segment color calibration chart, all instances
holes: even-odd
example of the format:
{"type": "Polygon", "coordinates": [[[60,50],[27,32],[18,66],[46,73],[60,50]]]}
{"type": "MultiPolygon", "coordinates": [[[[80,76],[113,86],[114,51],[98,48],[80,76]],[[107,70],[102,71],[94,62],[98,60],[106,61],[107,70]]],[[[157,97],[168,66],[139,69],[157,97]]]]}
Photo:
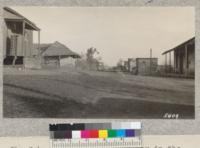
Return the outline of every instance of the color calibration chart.
{"type": "Polygon", "coordinates": [[[141,132],[141,123],[139,122],[117,122],[113,123],[85,123],[63,124],[51,124],[49,125],[50,135],[50,148],[137,148],[142,147],[141,132]]]}

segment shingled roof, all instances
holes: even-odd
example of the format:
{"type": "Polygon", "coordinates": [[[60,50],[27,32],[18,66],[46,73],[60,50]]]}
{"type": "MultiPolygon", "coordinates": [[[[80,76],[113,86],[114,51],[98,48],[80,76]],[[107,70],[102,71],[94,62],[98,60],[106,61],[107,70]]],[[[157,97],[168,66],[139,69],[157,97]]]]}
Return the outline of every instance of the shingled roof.
{"type": "MultiPolygon", "coordinates": [[[[48,44],[40,44],[39,47],[39,54],[43,56],[72,56],[78,58],[80,57],[80,55],[72,51],[67,47],[63,44],[57,41],[56,42],[48,44]]],[[[38,48],[38,45],[37,44],[33,45],[37,48],[38,48]]]]}

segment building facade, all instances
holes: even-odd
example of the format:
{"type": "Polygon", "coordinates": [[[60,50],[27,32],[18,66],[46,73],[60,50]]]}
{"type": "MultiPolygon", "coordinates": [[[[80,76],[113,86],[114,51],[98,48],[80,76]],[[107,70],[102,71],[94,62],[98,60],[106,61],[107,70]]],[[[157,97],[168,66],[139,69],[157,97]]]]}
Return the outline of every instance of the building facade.
{"type": "Polygon", "coordinates": [[[173,48],[162,53],[165,57],[165,67],[172,67],[172,70],[166,70],[167,72],[171,72],[183,75],[194,76],[195,72],[195,37],[192,38],[184,42],[173,48]],[[171,57],[173,53],[173,59],[171,57]],[[172,62],[173,61],[173,64],[172,62]]]}
{"type": "Polygon", "coordinates": [[[4,21],[3,22],[3,51],[4,65],[23,65],[24,63],[24,58],[27,57],[31,57],[33,52],[33,31],[37,31],[38,33],[38,44],[40,41],[40,29],[32,22],[14,10],[10,8],[6,7],[4,7],[3,12],[4,21]]]}
{"type": "Polygon", "coordinates": [[[132,74],[139,75],[149,75],[154,74],[157,70],[158,62],[158,58],[134,58],[136,59],[132,58],[129,58],[128,61],[128,71],[132,73],[132,74]]]}

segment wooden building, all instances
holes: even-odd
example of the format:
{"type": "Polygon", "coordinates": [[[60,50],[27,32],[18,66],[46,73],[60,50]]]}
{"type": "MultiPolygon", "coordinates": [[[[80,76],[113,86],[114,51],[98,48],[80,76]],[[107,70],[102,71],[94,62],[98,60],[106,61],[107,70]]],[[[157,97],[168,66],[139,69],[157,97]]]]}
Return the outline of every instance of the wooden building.
{"type": "Polygon", "coordinates": [[[132,74],[139,75],[150,75],[155,73],[157,69],[158,63],[158,58],[134,58],[136,59],[132,58],[129,58],[128,61],[128,71],[132,73],[132,74]]]}
{"type": "MultiPolygon", "coordinates": [[[[69,66],[74,67],[76,63],[76,60],[81,57],[76,53],[72,51],[67,47],[63,44],[57,41],[56,42],[48,44],[40,44],[38,49],[38,53],[35,53],[36,55],[41,57],[43,62],[42,63],[42,67],[51,67],[53,68],[63,66],[69,66]]],[[[33,45],[37,48],[39,46],[37,45],[33,45]]]]}
{"type": "Polygon", "coordinates": [[[173,48],[162,53],[162,55],[165,55],[165,63],[166,71],[168,72],[175,73],[188,76],[193,75],[194,77],[195,69],[195,37],[192,38],[184,42],[173,48]],[[168,67],[172,67],[171,70],[168,70],[167,66],[168,67]],[[172,55],[173,53],[173,57],[172,59],[172,55]]]}
{"type": "Polygon", "coordinates": [[[11,8],[5,7],[3,9],[3,15],[4,19],[3,24],[3,52],[4,64],[7,65],[14,65],[18,64],[23,65],[25,57],[30,57],[32,56],[33,48],[33,31],[37,31],[38,33],[38,43],[40,43],[40,29],[32,22],[11,8]]]}

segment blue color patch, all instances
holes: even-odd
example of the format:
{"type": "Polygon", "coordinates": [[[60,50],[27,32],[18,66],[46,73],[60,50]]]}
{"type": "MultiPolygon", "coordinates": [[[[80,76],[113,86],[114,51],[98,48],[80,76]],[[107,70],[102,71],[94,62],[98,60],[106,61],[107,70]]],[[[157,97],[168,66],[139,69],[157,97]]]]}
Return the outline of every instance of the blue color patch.
{"type": "Polygon", "coordinates": [[[135,137],[135,130],[133,129],[127,129],[126,132],[126,137],[135,137]]]}

